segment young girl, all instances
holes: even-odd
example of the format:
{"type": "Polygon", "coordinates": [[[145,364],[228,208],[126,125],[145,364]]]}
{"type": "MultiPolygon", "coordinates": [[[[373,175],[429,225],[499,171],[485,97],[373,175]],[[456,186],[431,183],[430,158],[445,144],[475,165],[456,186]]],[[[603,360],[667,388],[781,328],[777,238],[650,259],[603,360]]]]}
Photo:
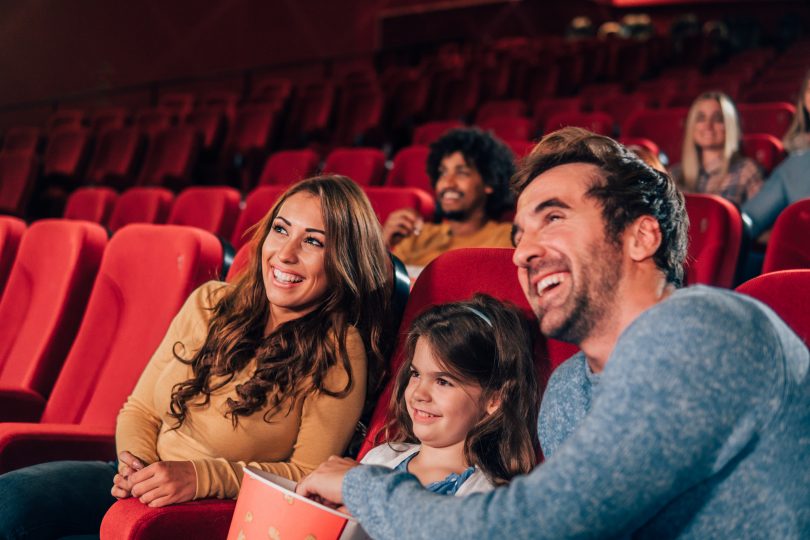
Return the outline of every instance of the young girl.
{"type": "Polygon", "coordinates": [[[387,443],[372,449],[361,463],[387,466],[396,470],[410,472],[431,492],[450,495],[460,495],[489,490],[495,486],[505,484],[516,475],[528,473],[535,465],[538,445],[536,431],[539,393],[532,353],[532,328],[518,310],[484,294],[477,294],[472,300],[434,306],[417,317],[413,323],[406,344],[406,360],[398,372],[389,410],[389,420],[385,432],[387,443]]]}

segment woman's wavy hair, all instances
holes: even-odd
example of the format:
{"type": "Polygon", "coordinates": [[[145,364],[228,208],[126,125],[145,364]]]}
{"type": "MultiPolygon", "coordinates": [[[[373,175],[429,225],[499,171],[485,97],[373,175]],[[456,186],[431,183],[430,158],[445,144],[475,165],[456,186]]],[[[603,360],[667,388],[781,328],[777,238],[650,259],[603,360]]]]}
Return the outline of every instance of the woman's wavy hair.
{"type": "Polygon", "coordinates": [[[384,244],[379,223],[366,196],[356,183],[344,176],[330,175],[306,179],[290,187],[261,221],[255,225],[250,263],[213,307],[206,338],[200,350],[187,359],[181,357],[182,343],[175,343],[173,353],[177,359],[191,366],[193,377],[175,385],[171,396],[170,415],[177,420],[177,429],[185,421],[190,407],[208,405],[212,393],[226,385],[255,357],[257,361],[256,371],[249,380],[236,386],[237,399],[227,399],[228,412],[235,426],[240,416],[248,416],[270,404],[263,418],[267,421],[287,404],[289,413],[296,400],[311,392],[318,392],[337,397],[345,396],[355,384],[345,343],[350,326],[354,326],[362,337],[367,354],[368,372],[367,396],[375,395],[382,377],[389,325],[389,308],[391,293],[390,260],[384,244]],[[267,336],[265,331],[269,313],[269,303],[262,274],[262,246],[280,209],[290,197],[300,193],[307,193],[319,199],[326,232],[325,269],[329,288],[319,305],[306,315],[279,325],[267,336]],[[329,369],[340,363],[348,375],[346,386],[338,391],[324,387],[329,369]]]}
{"type": "Polygon", "coordinates": [[[478,293],[469,301],[436,305],[421,313],[412,324],[405,345],[406,359],[398,372],[389,406],[385,437],[389,444],[405,442],[418,443],[404,397],[410,378],[411,366],[417,341],[421,338],[426,340],[437,362],[445,369],[463,382],[480,386],[482,390],[482,404],[496,397],[500,403],[496,411],[483,417],[468,433],[464,446],[464,455],[468,463],[477,467],[495,484],[507,484],[514,476],[530,472],[536,464],[538,444],[536,430],[540,393],[533,357],[533,346],[538,331],[519,310],[490,296],[478,293]]]}
{"type": "Polygon", "coordinates": [[[738,111],[732,99],[724,93],[714,91],[701,94],[693,101],[687,116],[682,149],[681,163],[684,187],[691,192],[697,191],[697,180],[699,175],[701,159],[700,150],[694,142],[694,127],[697,120],[697,104],[704,100],[714,100],[718,102],[723,116],[725,131],[725,143],[723,153],[724,160],[721,174],[726,174],[729,169],[731,162],[740,156],[740,148],[742,137],[742,131],[738,111]]]}
{"type": "Polygon", "coordinates": [[[802,144],[797,144],[797,135],[805,134],[810,132],[810,113],[805,104],[805,96],[810,84],[810,70],[808,70],[802,82],[796,105],[796,112],[788,129],[783,139],[783,143],[786,149],[790,151],[800,150],[806,148],[806,143],[802,144]]]}

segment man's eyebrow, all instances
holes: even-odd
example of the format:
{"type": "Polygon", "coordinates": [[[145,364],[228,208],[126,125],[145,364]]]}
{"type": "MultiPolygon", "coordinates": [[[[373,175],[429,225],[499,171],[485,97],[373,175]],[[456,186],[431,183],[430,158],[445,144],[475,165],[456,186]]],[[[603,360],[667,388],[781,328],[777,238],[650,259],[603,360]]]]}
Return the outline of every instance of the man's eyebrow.
{"type": "Polygon", "coordinates": [[[553,198],[541,202],[536,205],[533,210],[533,213],[536,214],[548,208],[557,208],[570,209],[571,207],[566,203],[557,198],[553,198]]]}

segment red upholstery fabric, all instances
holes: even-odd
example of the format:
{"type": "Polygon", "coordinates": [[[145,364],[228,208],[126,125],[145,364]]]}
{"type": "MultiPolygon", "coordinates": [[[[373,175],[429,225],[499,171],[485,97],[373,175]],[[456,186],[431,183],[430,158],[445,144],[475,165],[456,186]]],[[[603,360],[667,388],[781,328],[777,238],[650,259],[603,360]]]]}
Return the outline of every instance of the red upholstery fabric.
{"type": "Polygon", "coordinates": [[[30,155],[35,154],[40,138],[40,129],[32,127],[12,127],[7,130],[3,139],[3,144],[2,153],[20,153],[30,155]]]}
{"type": "Polygon", "coordinates": [[[100,535],[103,540],[122,540],[126,539],[149,540],[164,540],[169,538],[210,539],[226,539],[235,506],[235,501],[211,499],[196,501],[160,508],[151,508],[132,498],[117,501],[105,515],[101,525],[100,535]]]}
{"type": "Polygon", "coordinates": [[[201,138],[193,127],[187,126],[182,126],[165,129],[154,135],[149,145],[138,179],[137,184],[141,186],[164,186],[176,191],[185,187],[190,183],[190,175],[196,160],[201,142],[201,138]]]}
{"type": "Polygon", "coordinates": [[[454,120],[442,121],[429,122],[415,128],[412,140],[412,145],[417,145],[428,146],[447,132],[452,129],[464,127],[461,122],[454,120]]]}
{"type": "Polygon", "coordinates": [[[347,176],[362,186],[378,185],[382,184],[385,168],[385,156],[382,151],[374,148],[339,148],[332,151],[327,157],[324,167],[324,173],[334,173],[347,176]]]}
{"type": "Polygon", "coordinates": [[[97,223],[63,220],[40,220],[31,225],[23,237],[8,283],[8,288],[0,301],[0,379],[0,422],[38,420],[79,326],[107,241],[107,231],[97,223]]]}
{"type": "Polygon", "coordinates": [[[220,242],[214,235],[195,228],[165,225],[131,225],[118,232],[108,244],[79,330],[43,413],[40,423],[0,423],[0,472],[46,461],[61,459],[114,459],[113,437],[117,413],[165,333],[170,322],[192,290],[204,281],[215,278],[219,274],[223,254],[220,242]]]}
{"type": "Polygon", "coordinates": [[[109,220],[108,228],[114,232],[126,225],[134,223],[151,223],[158,224],[165,223],[168,217],[174,197],[169,190],[162,188],[131,188],[118,197],[109,220]]]}
{"type": "Polygon", "coordinates": [[[810,301],[810,269],[802,269],[800,270],[786,270],[767,273],[756,277],[740,285],[736,290],[741,293],[750,295],[771,307],[810,348],[810,310],[806,309],[810,301]]]}
{"type": "Polygon", "coordinates": [[[348,85],[343,91],[338,108],[334,139],[337,144],[346,145],[362,144],[368,138],[367,136],[379,128],[381,120],[383,107],[383,96],[376,83],[348,85]]]}
{"type": "Polygon", "coordinates": [[[141,152],[146,140],[137,128],[109,128],[99,135],[94,153],[89,165],[86,177],[90,184],[101,184],[120,189],[131,187],[134,182],[134,167],[136,163],[136,159],[141,152]]]}
{"type": "Polygon", "coordinates": [[[483,131],[491,131],[499,138],[503,140],[528,140],[532,135],[532,121],[528,118],[509,116],[490,116],[477,124],[483,131]]]}
{"type": "Polygon", "coordinates": [[[292,92],[292,84],[290,80],[273,77],[266,77],[255,81],[252,87],[252,92],[251,96],[254,101],[270,103],[285,103],[289,98],[292,92]]]}
{"type": "Polygon", "coordinates": [[[620,143],[626,146],[639,146],[648,150],[656,156],[658,156],[660,152],[660,149],[656,143],[649,139],[642,137],[625,137],[623,136],[618,139],[620,143]]]}
{"type": "Polygon", "coordinates": [[[13,217],[0,215],[0,296],[4,290],[16,256],[21,239],[26,229],[26,224],[23,220],[13,217]]]}
{"type": "Polygon", "coordinates": [[[177,225],[186,225],[200,228],[226,239],[230,239],[239,213],[240,193],[235,189],[227,187],[190,187],[180,193],[175,200],[170,214],[167,223],[177,225]]]}
{"type": "Polygon", "coordinates": [[[555,114],[563,112],[576,112],[580,111],[582,105],[581,100],[577,97],[570,98],[545,98],[534,104],[533,122],[536,129],[542,131],[548,123],[549,118],[555,114]]]}
{"type": "Polygon", "coordinates": [[[548,133],[567,126],[573,126],[585,128],[595,133],[608,136],[612,135],[614,122],[612,118],[606,113],[602,112],[593,112],[589,113],[579,112],[562,112],[556,113],[549,117],[543,129],[544,133],[548,133]]]}
{"type": "Polygon", "coordinates": [[[69,196],[63,217],[67,219],[82,220],[96,223],[106,226],[112,213],[113,208],[117,200],[118,196],[116,192],[110,188],[96,187],[78,189],[69,196]]]}
{"type": "Polygon", "coordinates": [[[187,115],[193,110],[195,98],[193,94],[180,92],[172,92],[161,95],[158,100],[158,105],[166,110],[170,111],[175,120],[180,122],[184,121],[187,115]]]}
{"type": "Polygon", "coordinates": [[[503,116],[516,117],[521,117],[525,115],[527,110],[526,103],[521,100],[513,99],[515,100],[506,100],[490,101],[486,102],[479,107],[476,116],[476,123],[480,125],[484,121],[491,117],[503,116]]]}
{"type": "Polygon", "coordinates": [[[85,116],[85,111],[78,109],[59,109],[48,118],[46,125],[46,131],[50,133],[56,130],[66,128],[77,129],[81,129],[85,116]]]}
{"type": "Polygon", "coordinates": [[[23,216],[33,189],[36,176],[37,160],[33,155],[24,153],[0,153],[0,212],[23,216]]]}
{"type": "Polygon", "coordinates": [[[221,144],[226,124],[226,117],[224,111],[211,108],[206,109],[199,109],[185,115],[185,123],[195,129],[200,135],[202,142],[202,147],[206,150],[211,150],[221,144]]]}
{"type": "Polygon", "coordinates": [[[43,159],[43,172],[44,176],[57,175],[71,177],[75,176],[86,155],[88,144],[88,133],[82,128],[65,127],[50,133],[43,159]]]}
{"type": "Polygon", "coordinates": [[[226,277],[226,282],[232,282],[237,278],[239,274],[247,268],[250,258],[252,247],[251,243],[247,242],[237,251],[235,255],[226,277]]]}
{"type": "Polygon", "coordinates": [[[232,122],[236,114],[236,107],[239,100],[239,93],[223,90],[212,90],[203,93],[200,97],[197,110],[216,111],[224,114],[228,122],[232,122]]]}
{"type": "Polygon", "coordinates": [[[597,109],[608,114],[620,125],[632,114],[645,108],[647,103],[645,94],[622,94],[608,97],[600,103],[597,109]]]}
{"type": "Polygon", "coordinates": [[[276,120],[277,110],[276,106],[265,104],[250,104],[241,107],[238,111],[229,132],[225,145],[229,154],[237,153],[244,154],[253,151],[263,151],[269,146],[276,120]]]}
{"type": "Polygon", "coordinates": [[[393,159],[393,166],[387,177],[386,185],[403,187],[406,186],[420,188],[430,193],[434,191],[429,177],[427,173],[427,158],[429,154],[429,148],[426,146],[408,146],[400,150],[393,159]]]}
{"type": "Polygon", "coordinates": [[[315,81],[304,85],[299,88],[293,104],[290,124],[294,136],[299,137],[324,131],[328,128],[329,121],[335,100],[335,85],[329,81],[315,81]]]}
{"type": "Polygon", "coordinates": [[[775,223],[769,239],[763,264],[763,273],[792,269],[806,269],[810,267],[810,199],[803,199],[790,205],[780,214],[775,223]]]}
{"type": "Polygon", "coordinates": [[[150,138],[159,132],[171,127],[172,115],[170,111],[161,107],[148,107],[143,108],[136,112],[133,121],[133,125],[142,133],[150,138]]]}
{"type": "Polygon", "coordinates": [[[519,163],[521,159],[527,156],[536,145],[536,143],[529,140],[508,140],[504,141],[511,150],[514,156],[516,163],[519,163]]]}
{"type": "Polygon", "coordinates": [[[686,118],[688,112],[687,108],[671,108],[656,110],[640,110],[630,116],[623,125],[621,132],[624,137],[640,137],[647,138],[655,142],[668,157],[670,164],[675,164],[680,162],[686,118]]]}
{"type": "Polygon", "coordinates": [[[732,203],[718,196],[703,194],[685,194],[686,208],[690,220],[688,253],[685,268],[686,284],[704,284],[728,288],[732,286],[742,237],[742,221],[738,210],[732,203]]]}
{"type": "Polygon", "coordinates": [[[93,132],[99,134],[111,129],[119,129],[124,127],[128,116],[127,110],[122,107],[107,107],[96,110],[92,113],[90,119],[90,126],[93,132]]]}
{"type": "Polygon", "coordinates": [[[245,201],[245,205],[240,214],[235,227],[231,241],[232,245],[238,250],[243,245],[251,239],[246,233],[250,227],[257,223],[266,215],[278,198],[286,189],[286,187],[280,186],[262,186],[253,190],[247,197],[245,201]]]}
{"type": "Polygon", "coordinates": [[[318,155],[310,149],[290,150],[277,152],[268,157],[258,182],[258,186],[267,185],[281,185],[286,186],[315,174],[319,161],[318,155]]]}
{"type": "Polygon", "coordinates": [[[784,102],[778,102],[774,103],[750,103],[740,104],[738,107],[743,133],[765,133],[781,139],[787,131],[791,123],[796,111],[795,106],[790,103],[784,102]]]}
{"type": "Polygon", "coordinates": [[[769,175],[773,168],[787,156],[781,140],[772,135],[762,133],[744,134],[742,140],[742,147],[744,155],[748,156],[758,162],[763,168],[766,175],[769,175]]]}
{"type": "MultiPolygon", "coordinates": [[[[403,361],[403,348],[407,331],[415,316],[431,304],[467,299],[476,292],[483,292],[514,303],[532,320],[536,322],[517,279],[517,271],[512,262],[513,250],[508,248],[474,248],[453,250],[443,254],[428,265],[416,280],[407,303],[398,334],[399,338],[392,360],[389,373],[394,375],[403,361]],[[471,268],[486,269],[479,272],[470,272],[471,268]]],[[[550,348],[546,342],[537,345],[537,365],[543,386],[554,368],[577,350],[569,345],[557,342],[550,348]]],[[[387,406],[392,390],[392,382],[390,379],[375,408],[366,439],[359,453],[359,459],[375,445],[374,441],[384,424],[387,406]]]]}
{"type": "Polygon", "coordinates": [[[381,186],[377,187],[365,187],[364,189],[381,224],[384,224],[389,215],[394,211],[404,208],[410,208],[417,211],[426,221],[432,221],[435,211],[435,202],[432,195],[419,188],[407,187],[396,187],[381,186]]]}
{"type": "Polygon", "coordinates": [[[445,120],[466,118],[473,112],[479,100],[480,90],[480,77],[477,72],[452,69],[434,74],[432,82],[431,98],[428,102],[431,118],[438,120],[445,120]]]}

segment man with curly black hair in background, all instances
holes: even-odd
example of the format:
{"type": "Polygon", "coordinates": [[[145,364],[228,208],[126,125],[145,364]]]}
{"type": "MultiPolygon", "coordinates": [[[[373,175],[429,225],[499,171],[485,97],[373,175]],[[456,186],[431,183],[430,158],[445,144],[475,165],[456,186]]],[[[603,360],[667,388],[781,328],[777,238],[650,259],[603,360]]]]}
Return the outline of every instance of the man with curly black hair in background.
{"type": "Polygon", "coordinates": [[[427,163],[427,171],[433,185],[441,221],[437,223],[426,223],[415,210],[407,208],[394,211],[385,222],[383,230],[387,247],[408,266],[411,276],[439,255],[448,250],[465,247],[511,247],[511,223],[498,221],[499,217],[514,205],[509,189],[509,181],[514,171],[513,155],[507,146],[489,134],[475,128],[452,129],[431,145],[427,163]]]}

